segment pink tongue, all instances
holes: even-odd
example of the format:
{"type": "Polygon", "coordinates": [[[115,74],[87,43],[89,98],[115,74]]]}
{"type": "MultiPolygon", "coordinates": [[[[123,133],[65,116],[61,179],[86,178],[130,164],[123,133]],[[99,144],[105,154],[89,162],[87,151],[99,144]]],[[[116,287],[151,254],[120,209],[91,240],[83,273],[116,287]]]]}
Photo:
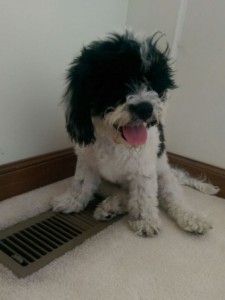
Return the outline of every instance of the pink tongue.
{"type": "Polygon", "coordinates": [[[146,143],[147,137],[147,131],[144,125],[142,124],[143,125],[135,126],[126,126],[122,127],[122,129],[123,135],[127,142],[132,145],[141,145],[146,143]]]}

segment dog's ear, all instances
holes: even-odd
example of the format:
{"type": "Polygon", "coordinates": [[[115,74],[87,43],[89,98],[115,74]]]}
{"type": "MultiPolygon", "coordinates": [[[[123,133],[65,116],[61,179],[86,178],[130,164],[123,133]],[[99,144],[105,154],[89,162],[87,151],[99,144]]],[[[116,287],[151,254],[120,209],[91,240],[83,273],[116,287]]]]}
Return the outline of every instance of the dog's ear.
{"type": "Polygon", "coordinates": [[[94,127],[91,118],[90,100],[86,93],[88,80],[90,80],[90,71],[88,65],[80,62],[78,60],[74,60],[70,69],[69,70],[67,75],[68,85],[66,92],[64,96],[64,100],[66,105],[66,127],[68,132],[71,139],[77,143],[82,146],[86,146],[91,144],[95,142],[94,127]]]}

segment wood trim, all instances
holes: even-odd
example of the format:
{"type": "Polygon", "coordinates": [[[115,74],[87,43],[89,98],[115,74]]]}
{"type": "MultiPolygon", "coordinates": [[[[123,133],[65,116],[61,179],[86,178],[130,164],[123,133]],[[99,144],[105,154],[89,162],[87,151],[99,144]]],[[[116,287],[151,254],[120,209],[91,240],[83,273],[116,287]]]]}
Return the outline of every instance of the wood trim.
{"type": "MultiPolygon", "coordinates": [[[[72,148],[51,153],[11,163],[0,166],[0,200],[2,200],[46,185],[69,177],[73,176],[76,163],[76,157],[72,148]]],[[[221,191],[219,192],[218,196],[225,198],[225,169],[223,169],[216,167],[171,153],[168,153],[169,161],[171,165],[183,168],[189,172],[193,176],[197,177],[203,174],[215,185],[220,187],[221,191]]]]}
{"type": "Polygon", "coordinates": [[[225,169],[220,168],[210,165],[197,161],[187,158],[181,156],[176,154],[168,153],[168,155],[169,161],[172,166],[175,166],[180,167],[187,171],[191,175],[195,177],[198,177],[202,175],[205,175],[210,182],[220,188],[220,192],[217,195],[223,198],[225,198],[225,169]]]}
{"type": "Polygon", "coordinates": [[[71,176],[74,174],[76,159],[73,149],[68,149],[59,151],[31,158],[30,158],[0,166],[0,200],[1,200],[35,189],[71,176]]]}

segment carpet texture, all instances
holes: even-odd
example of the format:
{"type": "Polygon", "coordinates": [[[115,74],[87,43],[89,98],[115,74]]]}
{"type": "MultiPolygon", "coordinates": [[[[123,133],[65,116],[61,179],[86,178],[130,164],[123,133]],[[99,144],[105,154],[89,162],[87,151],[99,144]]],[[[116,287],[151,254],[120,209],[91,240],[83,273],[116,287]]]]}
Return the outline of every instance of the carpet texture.
{"type": "MultiPolygon", "coordinates": [[[[0,300],[72,300],[196,300],[225,300],[225,200],[214,196],[205,195],[185,187],[185,194],[188,200],[196,210],[205,214],[213,221],[213,229],[207,234],[203,236],[195,236],[181,231],[165,214],[161,212],[162,227],[160,235],[155,238],[143,238],[135,236],[128,228],[126,215],[124,218],[88,240],[75,249],[67,253],[32,275],[23,279],[18,279],[4,266],[0,265],[0,300]]],[[[50,197],[62,192],[69,186],[71,178],[45,187],[4,201],[0,203],[0,228],[2,229],[25,219],[41,213],[49,209],[48,201],[50,197]]]]}

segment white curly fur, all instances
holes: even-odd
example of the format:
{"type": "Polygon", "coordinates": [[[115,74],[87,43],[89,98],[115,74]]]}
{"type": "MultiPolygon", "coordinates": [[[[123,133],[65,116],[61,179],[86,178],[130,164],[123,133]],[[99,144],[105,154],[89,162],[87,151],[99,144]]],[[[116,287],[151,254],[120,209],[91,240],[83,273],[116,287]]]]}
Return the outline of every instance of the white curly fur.
{"type": "MultiPolygon", "coordinates": [[[[183,172],[172,170],[168,163],[166,154],[163,150],[159,135],[160,127],[164,123],[167,104],[167,88],[160,99],[158,94],[152,90],[147,79],[143,77],[140,82],[134,75],[133,80],[128,79],[130,94],[126,95],[126,99],[115,99],[114,107],[108,107],[102,117],[92,117],[92,121],[96,140],[94,144],[84,147],[75,144],[75,151],[78,157],[77,166],[72,186],[66,193],[57,197],[52,200],[53,209],[64,213],[77,212],[83,210],[96,192],[100,193],[105,198],[93,214],[98,220],[107,220],[119,214],[129,212],[129,227],[140,236],[153,236],[159,233],[160,223],[158,212],[159,204],[181,228],[187,231],[201,234],[207,232],[211,227],[210,223],[190,209],[184,199],[181,184],[186,184],[208,193],[214,193],[218,190],[211,185],[193,179],[183,172]],[[147,142],[141,146],[134,146],[129,144],[121,131],[126,126],[138,126],[141,125],[146,127],[147,133],[147,142]],[[152,107],[152,112],[147,119],[131,113],[129,108],[137,105],[145,103],[152,107]],[[161,124],[157,128],[156,124],[161,124]],[[119,105],[115,103],[124,103],[119,105]],[[160,154],[158,158],[159,149],[160,154]]],[[[155,60],[157,51],[149,51],[149,40],[144,39],[140,42],[140,54],[143,67],[146,71],[155,60]]],[[[65,103],[67,114],[71,112],[70,101],[71,95],[69,90],[65,103]]],[[[156,33],[152,38],[154,48],[163,34],[156,33]]],[[[127,38],[134,40],[133,33],[126,32],[127,38]]],[[[169,47],[164,52],[165,57],[168,57],[169,47]]],[[[78,102],[80,106],[83,102],[78,102]]]]}
{"type": "Polygon", "coordinates": [[[64,194],[53,199],[52,203],[54,211],[61,211],[65,213],[82,211],[97,192],[106,199],[95,209],[94,218],[101,220],[107,220],[124,213],[129,212],[129,224],[131,229],[141,236],[153,236],[159,233],[160,227],[160,222],[158,214],[158,204],[162,207],[177,224],[181,228],[187,231],[202,234],[208,231],[211,227],[210,223],[203,217],[192,211],[184,200],[181,184],[185,184],[210,194],[215,193],[219,190],[211,185],[192,178],[185,172],[171,168],[168,163],[167,156],[165,152],[158,158],[157,155],[160,142],[159,133],[157,126],[152,126],[147,129],[147,142],[141,146],[130,146],[116,128],[132,122],[132,117],[129,111],[129,103],[149,102],[153,107],[153,117],[159,122],[164,123],[167,103],[158,99],[155,91],[149,91],[143,83],[140,87],[134,86],[133,93],[127,96],[127,101],[114,109],[108,108],[103,119],[96,117],[92,119],[95,129],[96,142],[88,147],[81,147],[75,144],[75,150],[78,157],[77,166],[72,187],[64,194]]]}
{"type": "MultiPolygon", "coordinates": [[[[87,147],[80,147],[76,145],[75,149],[78,156],[77,166],[72,186],[66,193],[55,198],[52,201],[54,211],[61,211],[65,213],[76,212],[83,210],[96,192],[102,195],[106,199],[95,209],[94,218],[101,220],[108,220],[119,214],[129,212],[129,225],[131,229],[141,236],[153,236],[159,233],[160,227],[160,222],[158,214],[158,204],[162,207],[177,224],[181,229],[191,232],[201,234],[206,232],[211,228],[211,224],[203,217],[192,211],[184,200],[182,188],[178,181],[179,175],[172,170],[168,164],[166,152],[159,159],[157,156],[159,141],[159,134],[156,126],[150,127],[146,144],[138,147],[128,147],[124,142],[114,141],[115,129],[108,127],[105,122],[97,119],[93,121],[95,125],[96,142],[92,145],[87,147]]],[[[186,180],[184,184],[191,183],[186,180]]]]}
{"type": "Polygon", "coordinates": [[[218,193],[220,189],[219,187],[215,186],[208,182],[206,182],[206,180],[205,176],[201,176],[199,179],[191,177],[189,173],[187,171],[175,168],[172,168],[172,171],[176,177],[177,177],[180,184],[189,186],[193,188],[202,192],[203,193],[213,195],[218,193]]]}

